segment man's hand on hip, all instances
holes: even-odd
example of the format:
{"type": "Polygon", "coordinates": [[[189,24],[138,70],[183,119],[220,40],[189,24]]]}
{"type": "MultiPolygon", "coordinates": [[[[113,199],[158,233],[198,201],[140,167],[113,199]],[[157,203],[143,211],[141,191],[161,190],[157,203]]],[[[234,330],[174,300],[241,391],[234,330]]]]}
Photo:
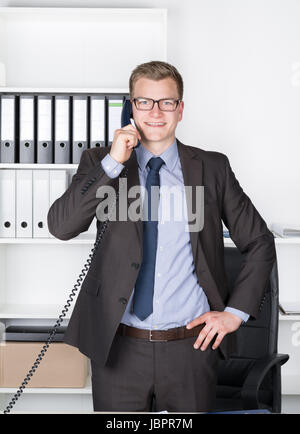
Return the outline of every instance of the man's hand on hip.
{"type": "Polygon", "coordinates": [[[209,344],[216,334],[217,335],[216,339],[211,349],[217,349],[226,334],[233,332],[238,329],[242,322],[242,319],[238,317],[238,316],[226,311],[221,312],[217,311],[210,311],[196,318],[185,326],[190,329],[201,324],[206,323],[205,327],[201,331],[197,339],[194,344],[194,348],[198,350],[199,346],[202,351],[206,350],[209,344]]]}

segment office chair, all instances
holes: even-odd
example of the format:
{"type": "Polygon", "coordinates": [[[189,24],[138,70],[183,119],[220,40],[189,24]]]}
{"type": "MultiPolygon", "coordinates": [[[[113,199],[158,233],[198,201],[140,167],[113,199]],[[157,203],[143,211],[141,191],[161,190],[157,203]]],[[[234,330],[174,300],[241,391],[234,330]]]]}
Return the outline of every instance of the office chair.
{"type": "MultiPolygon", "coordinates": [[[[250,319],[236,331],[236,352],[227,360],[220,360],[218,371],[216,411],[231,411],[257,409],[266,409],[273,413],[281,413],[281,366],[288,361],[290,355],[277,353],[278,328],[278,278],[277,263],[274,263],[267,286],[265,296],[261,304],[259,315],[256,320],[250,319]]],[[[229,289],[233,288],[234,283],[240,269],[242,261],[242,255],[237,248],[225,246],[225,267],[229,289]]]]}

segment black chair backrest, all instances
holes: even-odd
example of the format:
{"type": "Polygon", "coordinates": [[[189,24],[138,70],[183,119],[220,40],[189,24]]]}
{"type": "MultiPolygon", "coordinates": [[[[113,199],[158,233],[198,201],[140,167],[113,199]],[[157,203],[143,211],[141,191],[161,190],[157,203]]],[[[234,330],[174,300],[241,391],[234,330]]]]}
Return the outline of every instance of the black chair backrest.
{"type": "MultiPolygon", "coordinates": [[[[277,353],[278,329],[278,278],[277,263],[275,263],[265,289],[265,295],[262,301],[258,318],[254,320],[250,318],[247,322],[240,327],[236,332],[237,348],[236,353],[231,356],[235,358],[259,359],[272,354],[277,353]]],[[[230,290],[232,290],[236,279],[238,275],[243,262],[243,256],[237,248],[225,246],[225,269],[227,277],[227,282],[230,290]]]]}

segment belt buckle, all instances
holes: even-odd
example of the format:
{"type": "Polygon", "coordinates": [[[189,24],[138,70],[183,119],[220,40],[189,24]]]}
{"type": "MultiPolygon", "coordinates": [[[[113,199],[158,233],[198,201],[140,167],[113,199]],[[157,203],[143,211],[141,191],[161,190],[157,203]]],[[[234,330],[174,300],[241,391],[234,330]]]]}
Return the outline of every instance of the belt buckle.
{"type": "Polygon", "coordinates": [[[152,342],[167,342],[167,340],[155,339],[153,341],[152,336],[152,331],[154,330],[149,330],[149,341],[152,342]]]}

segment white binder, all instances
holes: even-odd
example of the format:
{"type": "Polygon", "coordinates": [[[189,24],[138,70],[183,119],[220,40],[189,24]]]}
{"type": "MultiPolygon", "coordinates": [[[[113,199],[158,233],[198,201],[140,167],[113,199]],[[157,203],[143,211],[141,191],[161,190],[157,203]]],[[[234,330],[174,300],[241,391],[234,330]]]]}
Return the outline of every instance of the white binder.
{"type": "Polygon", "coordinates": [[[20,169],[16,170],[16,238],[32,238],[32,174],[32,170],[20,169]]]}
{"type": "Polygon", "coordinates": [[[16,124],[15,126],[16,120],[15,112],[16,108],[15,97],[14,95],[2,95],[1,97],[0,117],[1,115],[0,126],[0,138],[1,148],[0,163],[16,163],[16,124]]]}
{"type": "Polygon", "coordinates": [[[61,164],[67,164],[71,163],[70,150],[70,97],[63,95],[55,95],[55,109],[54,132],[54,163],[61,164]]]}
{"type": "Polygon", "coordinates": [[[90,98],[90,147],[101,147],[105,146],[105,101],[104,96],[98,95],[92,95],[90,98]]]}
{"type": "Polygon", "coordinates": [[[111,145],[113,140],[114,134],[116,129],[120,129],[121,127],[121,118],[123,103],[123,97],[119,96],[110,96],[108,102],[108,145],[111,145]]]}
{"type": "Polygon", "coordinates": [[[52,97],[47,95],[39,95],[37,98],[37,163],[48,164],[53,163],[53,151],[52,128],[52,97]]]}
{"type": "Polygon", "coordinates": [[[20,98],[20,137],[19,160],[20,163],[35,163],[34,135],[34,96],[25,95],[21,95],[20,98]]]}
{"type": "MultiPolygon", "coordinates": [[[[66,190],[68,186],[68,178],[67,171],[65,170],[50,170],[49,173],[49,209],[55,200],[62,196],[66,190]]],[[[49,233],[49,237],[51,238],[55,238],[50,232],[49,233]]]]}
{"type": "Polygon", "coordinates": [[[0,170],[0,237],[15,238],[15,207],[16,185],[15,180],[16,174],[16,170],[0,170]]]}
{"type": "Polygon", "coordinates": [[[82,153],[87,147],[87,120],[88,114],[87,107],[87,96],[73,96],[73,102],[72,123],[73,127],[72,136],[73,137],[72,144],[72,164],[79,164],[82,153]]]}
{"type": "Polygon", "coordinates": [[[49,238],[49,232],[47,222],[47,216],[49,208],[49,170],[34,170],[33,173],[33,238],[49,238]]]}

